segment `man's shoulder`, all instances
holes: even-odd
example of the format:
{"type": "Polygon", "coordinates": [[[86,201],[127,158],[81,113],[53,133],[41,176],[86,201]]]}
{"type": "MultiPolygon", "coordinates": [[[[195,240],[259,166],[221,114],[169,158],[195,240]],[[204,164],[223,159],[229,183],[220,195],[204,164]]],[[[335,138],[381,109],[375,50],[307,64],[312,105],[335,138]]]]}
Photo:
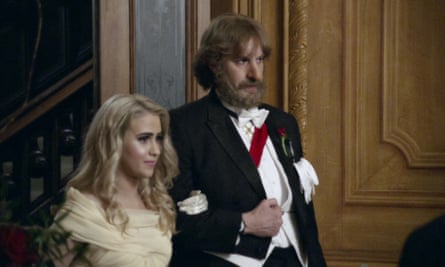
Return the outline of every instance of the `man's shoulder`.
{"type": "Polygon", "coordinates": [[[268,110],[269,110],[271,116],[285,118],[293,118],[293,117],[290,113],[286,112],[281,109],[271,105],[270,104],[262,103],[260,106],[260,108],[264,108],[268,110]]]}
{"type": "Polygon", "coordinates": [[[445,215],[441,215],[435,219],[421,226],[412,232],[411,237],[413,239],[425,239],[432,240],[436,239],[438,240],[442,240],[442,244],[445,244],[445,215]]]}

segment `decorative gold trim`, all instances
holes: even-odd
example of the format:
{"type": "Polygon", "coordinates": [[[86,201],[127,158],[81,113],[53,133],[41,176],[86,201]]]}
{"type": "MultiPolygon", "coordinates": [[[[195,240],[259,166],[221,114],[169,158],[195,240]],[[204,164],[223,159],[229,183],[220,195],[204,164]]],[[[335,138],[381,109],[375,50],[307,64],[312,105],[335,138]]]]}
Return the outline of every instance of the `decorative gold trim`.
{"type": "Polygon", "coordinates": [[[307,13],[308,5],[308,0],[289,0],[289,66],[288,81],[289,113],[295,116],[299,123],[302,139],[302,145],[305,146],[306,142],[307,110],[307,38],[307,23],[308,17],[307,13]]]}

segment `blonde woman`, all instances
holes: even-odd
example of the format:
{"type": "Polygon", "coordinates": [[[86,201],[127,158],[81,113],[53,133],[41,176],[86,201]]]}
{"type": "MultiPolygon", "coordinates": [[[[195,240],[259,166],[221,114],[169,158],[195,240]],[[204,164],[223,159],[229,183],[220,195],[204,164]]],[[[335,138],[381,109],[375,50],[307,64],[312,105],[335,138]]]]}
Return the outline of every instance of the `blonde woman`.
{"type": "Polygon", "coordinates": [[[71,233],[68,249],[64,249],[63,257],[53,261],[56,266],[81,266],[86,262],[95,267],[108,266],[167,266],[172,253],[171,236],[175,231],[175,209],[174,204],[167,191],[172,183],[172,178],[178,174],[176,153],[171,144],[169,134],[169,116],[166,110],[151,100],[141,95],[114,95],[104,103],[97,112],[86,135],[81,162],[74,177],[68,183],[65,201],[56,216],[64,230],[71,233]],[[88,245],[82,256],[78,257],[75,247],[80,244],[88,245]]]}

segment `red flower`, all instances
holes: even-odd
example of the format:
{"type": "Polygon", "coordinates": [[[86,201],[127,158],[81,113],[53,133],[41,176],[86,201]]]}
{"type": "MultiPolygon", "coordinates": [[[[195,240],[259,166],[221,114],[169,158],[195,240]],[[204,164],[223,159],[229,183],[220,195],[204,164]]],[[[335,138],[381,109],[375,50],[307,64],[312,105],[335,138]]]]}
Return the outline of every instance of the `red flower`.
{"type": "Polygon", "coordinates": [[[282,128],[278,128],[277,131],[280,137],[281,144],[284,154],[288,157],[294,162],[295,161],[295,157],[294,152],[292,145],[292,141],[288,139],[288,136],[285,128],[281,127],[282,128]]]}
{"type": "Polygon", "coordinates": [[[281,127],[282,128],[278,128],[277,130],[280,137],[281,145],[284,152],[286,156],[290,156],[288,154],[288,151],[286,147],[288,145],[289,139],[288,141],[287,136],[286,129],[281,127]]]}
{"type": "Polygon", "coordinates": [[[0,250],[4,256],[6,256],[9,260],[11,267],[25,266],[25,264],[37,263],[39,259],[38,255],[32,250],[32,239],[22,227],[15,225],[0,225],[0,250]]]}
{"type": "Polygon", "coordinates": [[[279,135],[281,135],[279,136],[283,138],[287,137],[286,129],[284,128],[278,128],[277,130],[279,135]]]}

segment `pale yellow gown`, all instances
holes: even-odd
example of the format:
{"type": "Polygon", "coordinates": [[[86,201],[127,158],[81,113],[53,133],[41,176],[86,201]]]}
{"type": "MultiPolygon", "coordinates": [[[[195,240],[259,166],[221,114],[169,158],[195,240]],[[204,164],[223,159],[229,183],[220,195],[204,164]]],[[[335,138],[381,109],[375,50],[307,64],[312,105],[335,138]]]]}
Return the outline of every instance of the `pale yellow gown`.
{"type": "MultiPolygon", "coordinates": [[[[172,251],[171,237],[171,233],[163,233],[158,226],[158,222],[159,214],[148,210],[130,209],[124,209],[130,219],[124,234],[115,226],[106,221],[104,210],[91,200],[86,197],[75,188],[70,188],[67,192],[66,197],[66,201],[63,206],[56,215],[56,219],[64,214],[68,215],[60,221],[61,226],[67,231],[72,233],[71,238],[76,241],[90,244],[84,257],[95,267],[120,267],[124,266],[145,267],[163,267],[168,266],[172,251]]],[[[74,266],[84,266],[81,263],[74,266]]]]}

